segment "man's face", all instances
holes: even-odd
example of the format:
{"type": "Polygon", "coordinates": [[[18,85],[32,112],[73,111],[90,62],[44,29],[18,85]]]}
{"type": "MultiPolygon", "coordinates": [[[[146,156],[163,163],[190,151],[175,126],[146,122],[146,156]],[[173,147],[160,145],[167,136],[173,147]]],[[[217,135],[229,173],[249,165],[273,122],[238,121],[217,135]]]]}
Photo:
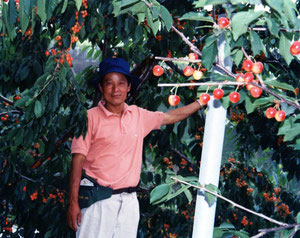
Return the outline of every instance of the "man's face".
{"type": "Polygon", "coordinates": [[[99,83],[99,87],[100,91],[103,93],[104,99],[107,101],[105,102],[114,106],[119,106],[124,103],[127,97],[127,94],[130,90],[130,85],[127,80],[126,76],[120,73],[114,72],[110,72],[112,73],[109,73],[104,76],[102,85],[100,84],[99,83]]]}

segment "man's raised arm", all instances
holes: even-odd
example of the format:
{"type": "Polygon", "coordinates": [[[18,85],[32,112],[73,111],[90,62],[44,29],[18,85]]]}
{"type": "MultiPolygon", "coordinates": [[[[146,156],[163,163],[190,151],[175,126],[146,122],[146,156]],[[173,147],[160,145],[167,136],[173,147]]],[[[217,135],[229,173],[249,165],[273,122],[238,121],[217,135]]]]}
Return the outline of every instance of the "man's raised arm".
{"type": "Polygon", "coordinates": [[[162,124],[162,125],[173,124],[187,118],[201,108],[202,108],[202,106],[199,101],[196,101],[192,103],[187,105],[164,113],[164,118],[162,124]]]}

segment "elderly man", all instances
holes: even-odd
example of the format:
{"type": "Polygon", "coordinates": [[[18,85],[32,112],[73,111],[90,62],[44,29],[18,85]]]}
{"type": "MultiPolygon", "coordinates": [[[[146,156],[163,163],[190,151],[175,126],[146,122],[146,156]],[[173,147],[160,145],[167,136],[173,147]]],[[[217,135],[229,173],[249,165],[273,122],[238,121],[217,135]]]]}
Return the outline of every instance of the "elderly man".
{"type": "Polygon", "coordinates": [[[137,231],[139,219],[139,206],[136,194],[136,188],[139,182],[141,169],[143,138],[153,130],[158,129],[163,125],[176,123],[186,118],[201,108],[201,103],[197,101],[190,104],[170,111],[166,113],[149,111],[134,105],[129,106],[125,102],[127,95],[131,88],[131,84],[134,77],[130,73],[129,63],[120,58],[108,58],[100,63],[99,75],[94,82],[101,92],[103,96],[97,107],[88,110],[88,129],[85,137],[74,138],[71,146],[72,159],[70,179],[70,188],[69,207],[67,215],[68,224],[76,233],[77,237],[101,238],[120,237],[132,238],[137,236],[137,231]],[[82,170],[102,188],[104,197],[84,208],[80,209],[78,200],[80,188],[91,181],[82,180],[82,170]],[[111,190],[106,197],[107,188],[111,190]]]}

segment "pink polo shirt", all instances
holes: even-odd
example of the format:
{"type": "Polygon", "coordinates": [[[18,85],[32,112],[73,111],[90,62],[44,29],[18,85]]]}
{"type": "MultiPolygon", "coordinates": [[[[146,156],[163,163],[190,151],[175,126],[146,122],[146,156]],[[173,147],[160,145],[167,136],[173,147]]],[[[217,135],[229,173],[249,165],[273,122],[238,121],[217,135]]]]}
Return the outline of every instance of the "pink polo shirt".
{"type": "Polygon", "coordinates": [[[165,114],[161,112],[152,112],[138,107],[134,105],[129,106],[125,103],[122,117],[109,111],[100,102],[97,107],[88,110],[88,128],[85,140],[81,135],[78,139],[74,138],[72,142],[71,153],[79,153],[87,156],[82,169],[86,169],[86,174],[96,179],[100,185],[110,187],[114,189],[136,186],[139,182],[141,169],[142,157],[143,140],[145,136],[155,129],[160,129],[165,114]]]}

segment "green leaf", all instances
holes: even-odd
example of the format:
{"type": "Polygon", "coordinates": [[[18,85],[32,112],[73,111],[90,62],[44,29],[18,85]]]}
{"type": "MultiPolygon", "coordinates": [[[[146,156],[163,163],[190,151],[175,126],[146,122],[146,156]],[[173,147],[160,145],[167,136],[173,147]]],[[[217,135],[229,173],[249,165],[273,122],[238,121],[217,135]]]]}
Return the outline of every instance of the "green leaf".
{"type": "Polygon", "coordinates": [[[202,62],[204,67],[208,70],[210,70],[212,67],[213,63],[215,60],[218,53],[217,40],[216,36],[213,35],[213,36],[208,37],[205,42],[205,44],[202,51],[202,62]]]}
{"type": "Polygon", "coordinates": [[[28,26],[29,22],[29,17],[26,13],[25,10],[25,4],[24,6],[25,2],[24,1],[20,1],[19,10],[19,15],[21,26],[22,34],[24,35],[25,32],[28,26]]]}
{"type": "Polygon", "coordinates": [[[56,7],[61,0],[47,0],[46,3],[46,11],[47,19],[49,20],[51,18],[54,11],[56,7]]]}
{"type": "Polygon", "coordinates": [[[289,0],[285,0],[284,2],[283,0],[283,11],[285,15],[292,24],[293,25],[295,25],[297,19],[296,14],[297,9],[296,8],[295,3],[289,0]]]}
{"type": "Polygon", "coordinates": [[[248,114],[252,113],[256,108],[255,106],[251,101],[250,97],[248,96],[246,96],[245,101],[245,105],[247,113],[248,114]]]}
{"type": "Polygon", "coordinates": [[[165,8],[162,4],[160,7],[160,11],[161,17],[165,25],[167,30],[169,31],[171,29],[173,20],[172,17],[167,9],[168,8],[165,8]]]}
{"type": "Polygon", "coordinates": [[[233,16],[233,17],[231,21],[233,36],[233,37],[235,41],[242,35],[248,31],[249,24],[251,23],[264,14],[264,11],[242,11],[237,13],[233,16]]]}
{"type": "Polygon", "coordinates": [[[232,57],[235,64],[238,65],[240,64],[243,58],[244,57],[243,52],[242,50],[237,50],[236,52],[232,57]]]}
{"type": "Polygon", "coordinates": [[[267,3],[269,7],[273,9],[279,13],[281,16],[282,12],[283,6],[283,1],[285,0],[275,0],[277,1],[271,0],[266,0],[267,3]]]}
{"type": "Polygon", "coordinates": [[[254,56],[258,55],[262,52],[265,52],[266,54],[266,50],[263,44],[261,39],[258,34],[254,31],[250,31],[250,38],[251,46],[253,53],[254,56]]]}
{"type": "Polygon", "coordinates": [[[295,90],[295,89],[292,85],[285,83],[275,80],[271,79],[269,79],[263,82],[266,82],[264,83],[270,86],[272,86],[283,89],[288,90],[292,92],[296,91],[295,90]]]}
{"type": "Polygon", "coordinates": [[[16,4],[14,0],[10,0],[12,1],[9,1],[8,6],[8,19],[10,26],[13,26],[15,23],[17,19],[17,15],[16,4]]]}
{"type": "MultiPolygon", "coordinates": [[[[33,4],[32,0],[23,0],[22,2],[24,3],[24,7],[25,13],[29,16],[31,13],[31,9],[32,11],[33,4]]],[[[21,2],[20,3],[21,5],[21,2]]]]}
{"type": "Polygon", "coordinates": [[[68,4],[68,0],[64,0],[63,6],[61,12],[62,13],[64,13],[66,9],[68,4]]]}
{"type": "Polygon", "coordinates": [[[39,0],[37,4],[37,14],[40,18],[43,23],[45,23],[47,17],[46,12],[46,0],[39,0]]]}
{"type": "Polygon", "coordinates": [[[181,184],[181,188],[179,189],[174,193],[168,194],[167,198],[166,196],[166,201],[168,201],[172,199],[177,196],[183,192],[188,191],[187,189],[191,187],[189,185],[185,185],[181,184]]]}
{"type": "Polygon", "coordinates": [[[186,198],[187,198],[189,203],[191,203],[193,199],[193,197],[190,191],[191,190],[186,189],[185,191],[184,189],[184,192],[186,196],[186,198]]]}
{"type": "Polygon", "coordinates": [[[188,20],[203,21],[207,22],[214,23],[214,22],[213,18],[209,16],[204,16],[206,15],[202,12],[187,12],[189,13],[185,13],[180,19],[181,20],[188,20]]]}
{"type": "Polygon", "coordinates": [[[283,57],[287,63],[289,65],[291,62],[293,58],[293,57],[290,52],[290,45],[291,45],[289,40],[285,34],[286,33],[282,33],[280,37],[279,48],[279,52],[283,57]]]}
{"type": "Polygon", "coordinates": [[[20,107],[24,106],[28,99],[29,101],[30,97],[26,95],[24,96],[22,96],[15,104],[16,107],[20,107]]]}
{"type": "Polygon", "coordinates": [[[299,223],[300,223],[300,212],[298,212],[296,218],[296,222],[299,223]]]}
{"type": "Polygon", "coordinates": [[[201,0],[197,1],[195,4],[194,2],[195,8],[207,6],[205,5],[217,5],[221,4],[228,3],[228,0],[201,0]]]}
{"type": "Polygon", "coordinates": [[[36,117],[36,118],[40,118],[42,115],[42,106],[40,101],[36,101],[34,107],[34,113],[36,117]]]}
{"type": "Polygon", "coordinates": [[[94,60],[97,59],[102,52],[100,49],[98,50],[97,50],[93,57],[94,60]]]}
{"type": "Polygon", "coordinates": [[[88,53],[87,56],[87,58],[89,58],[93,55],[94,51],[94,48],[91,48],[88,53]]]}
{"type": "Polygon", "coordinates": [[[137,14],[138,20],[138,24],[142,24],[140,23],[144,22],[146,14],[144,13],[139,13],[137,14]]]}
{"type": "Polygon", "coordinates": [[[233,229],[235,229],[235,226],[234,225],[230,223],[225,222],[223,223],[218,227],[222,228],[233,229]]]}
{"type": "MultiPolygon", "coordinates": [[[[209,206],[211,206],[215,203],[216,199],[215,200],[216,196],[207,192],[205,192],[205,198],[208,203],[209,206]]],[[[218,188],[214,185],[212,184],[208,184],[204,186],[206,187],[205,188],[212,192],[216,193],[218,192],[218,188]]]]}
{"type": "Polygon", "coordinates": [[[279,27],[275,20],[272,18],[267,17],[266,19],[268,30],[269,28],[270,33],[274,36],[278,38],[279,37],[278,33],[279,31],[279,27]]]}
{"type": "Polygon", "coordinates": [[[24,130],[22,129],[20,129],[15,137],[15,141],[14,139],[15,143],[16,147],[17,146],[22,144],[23,142],[24,134],[24,130]]]}
{"type": "Polygon", "coordinates": [[[151,12],[149,8],[147,8],[146,14],[146,18],[149,25],[152,30],[154,35],[156,35],[158,31],[159,27],[159,22],[158,20],[154,21],[153,22],[153,18],[151,12]]]}
{"type": "Polygon", "coordinates": [[[150,194],[150,203],[153,203],[159,200],[168,194],[170,190],[170,186],[167,184],[162,184],[160,185],[159,185],[152,190],[150,194]]]}
{"type": "Polygon", "coordinates": [[[79,11],[82,4],[82,0],[75,0],[76,2],[76,7],[78,11],[79,11]]]}
{"type": "Polygon", "coordinates": [[[129,5],[131,5],[139,1],[140,0],[122,0],[120,7],[121,8],[123,8],[129,5]]]}

